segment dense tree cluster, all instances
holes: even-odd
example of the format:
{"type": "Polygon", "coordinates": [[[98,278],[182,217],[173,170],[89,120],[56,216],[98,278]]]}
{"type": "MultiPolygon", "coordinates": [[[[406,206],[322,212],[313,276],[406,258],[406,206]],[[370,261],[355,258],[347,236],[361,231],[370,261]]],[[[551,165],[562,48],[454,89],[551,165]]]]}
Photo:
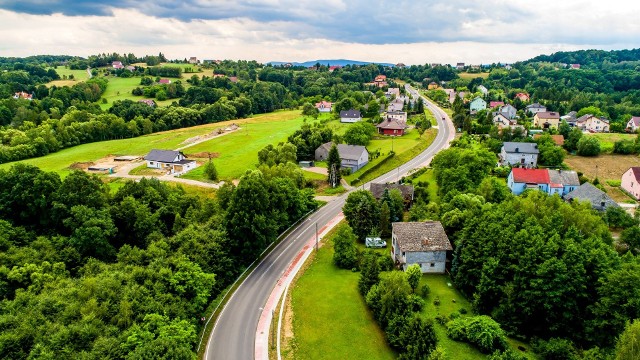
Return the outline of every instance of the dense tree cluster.
{"type": "Polygon", "coordinates": [[[248,173],[236,187],[226,186],[219,191],[217,201],[189,195],[181,188],[172,187],[155,180],[130,181],[112,194],[99,178],[77,171],[62,179],[55,173],[48,173],[31,166],[17,165],[8,170],[0,170],[0,349],[0,358],[56,357],[66,359],[87,358],[136,358],[193,359],[197,336],[203,325],[200,320],[210,300],[218,295],[280,232],[315,206],[312,196],[275,168],[267,179],[259,170],[248,173]]]}

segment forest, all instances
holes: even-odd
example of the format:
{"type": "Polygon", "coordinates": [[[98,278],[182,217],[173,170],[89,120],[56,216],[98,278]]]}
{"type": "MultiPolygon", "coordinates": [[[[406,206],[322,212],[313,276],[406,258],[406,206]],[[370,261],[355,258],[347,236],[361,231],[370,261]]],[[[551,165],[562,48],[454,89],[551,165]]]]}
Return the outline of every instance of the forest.
{"type": "Polygon", "coordinates": [[[187,194],[182,188],[170,186],[153,179],[128,182],[116,192],[110,192],[100,178],[76,170],[62,180],[56,173],[48,173],[31,166],[16,165],[8,170],[0,170],[0,327],[0,359],[40,358],[85,359],[196,359],[195,348],[207,305],[225,288],[288,226],[317,206],[310,190],[305,190],[292,180],[292,175],[275,166],[247,172],[237,186],[229,185],[222,188],[214,200],[187,194]]]}

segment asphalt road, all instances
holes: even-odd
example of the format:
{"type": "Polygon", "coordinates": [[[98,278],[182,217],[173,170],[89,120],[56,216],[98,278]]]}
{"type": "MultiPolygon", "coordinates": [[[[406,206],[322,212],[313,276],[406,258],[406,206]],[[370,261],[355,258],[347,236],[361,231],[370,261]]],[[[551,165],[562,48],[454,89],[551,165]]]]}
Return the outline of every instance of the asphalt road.
{"type": "MultiPolygon", "coordinates": [[[[321,208],[296,227],[272,250],[235,291],[220,314],[209,337],[205,354],[205,360],[248,360],[254,358],[257,325],[263,308],[276,283],[294,258],[303,247],[306,241],[315,236],[316,222],[318,230],[340,213],[348,194],[347,192],[321,208]]],[[[437,120],[439,131],[432,145],[413,159],[396,169],[371,181],[378,183],[392,182],[405,175],[412,169],[423,167],[436,153],[445,148],[453,134],[453,129],[446,113],[432,103],[423,98],[427,107],[434,115],[437,120]]],[[[417,92],[407,85],[406,89],[414,95],[418,96],[417,92]]],[[[358,189],[368,189],[370,182],[358,187],[358,189]]]]}

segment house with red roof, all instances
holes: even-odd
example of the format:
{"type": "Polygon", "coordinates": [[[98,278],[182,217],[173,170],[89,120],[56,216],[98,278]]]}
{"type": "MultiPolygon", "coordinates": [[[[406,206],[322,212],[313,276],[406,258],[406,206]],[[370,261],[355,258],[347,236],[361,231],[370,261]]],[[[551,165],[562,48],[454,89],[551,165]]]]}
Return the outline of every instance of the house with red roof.
{"type": "Polygon", "coordinates": [[[630,195],[637,200],[640,200],[640,167],[631,167],[622,175],[621,184],[621,188],[630,195]]]}
{"type": "Polygon", "coordinates": [[[489,108],[494,108],[502,106],[506,105],[501,101],[490,101],[489,108]]]}
{"type": "Polygon", "coordinates": [[[525,191],[530,189],[542,191],[550,195],[556,195],[563,196],[573,191],[581,185],[576,171],[540,169],[513,168],[507,179],[507,184],[514,195],[519,195],[525,191]]]}
{"type": "Polygon", "coordinates": [[[32,100],[32,94],[31,94],[24,92],[16,92],[13,97],[15,99],[21,99],[32,100]]]}
{"type": "Polygon", "coordinates": [[[333,72],[334,71],[342,68],[342,66],[338,65],[333,65],[335,66],[330,66],[329,68],[329,72],[333,72]]]}
{"type": "Polygon", "coordinates": [[[172,82],[168,79],[162,78],[164,79],[161,79],[157,82],[160,84],[169,84],[172,82]]]}
{"type": "Polygon", "coordinates": [[[123,69],[124,67],[124,66],[121,61],[113,61],[112,63],[112,67],[115,69],[123,69]]]}
{"type": "Polygon", "coordinates": [[[406,123],[394,118],[389,117],[376,126],[378,130],[379,134],[393,136],[403,136],[404,132],[407,127],[406,123]]]}
{"type": "Polygon", "coordinates": [[[528,102],[530,100],[530,96],[528,94],[524,93],[518,93],[515,95],[515,99],[516,98],[523,102],[528,102]]]}
{"type": "Polygon", "coordinates": [[[332,111],[332,105],[334,105],[330,102],[324,101],[322,101],[317,103],[316,102],[315,106],[321,114],[322,113],[328,113],[332,111]]]}
{"type": "Polygon", "coordinates": [[[626,128],[627,131],[630,132],[637,132],[637,131],[640,127],[640,117],[634,116],[628,121],[626,128]]]}

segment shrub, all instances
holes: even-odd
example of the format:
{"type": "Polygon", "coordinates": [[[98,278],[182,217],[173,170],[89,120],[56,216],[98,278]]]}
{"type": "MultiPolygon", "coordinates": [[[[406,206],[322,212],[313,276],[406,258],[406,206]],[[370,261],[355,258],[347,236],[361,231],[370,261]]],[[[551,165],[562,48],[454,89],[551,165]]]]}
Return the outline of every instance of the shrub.
{"type": "Polygon", "coordinates": [[[420,312],[423,308],[425,303],[423,298],[417,295],[413,294],[412,294],[408,296],[409,307],[410,309],[415,312],[420,312]]]}
{"type": "Polygon", "coordinates": [[[600,142],[596,137],[588,136],[584,136],[577,142],[577,154],[581,156],[595,156],[599,155],[601,151],[601,147],[600,142]]]}
{"type": "Polygon", "coordinates": [[[356,242],[356,238],[349,226],[345,226],[340,228],[334,237],[333,241],[334,245],[334,250],[333,261],[336,266],[343,269],[352,269],[357,266],[358,255],[355,243],[356,242]]]}
{"type": "Polygon", "coordinates": [[[439,297],[436,297],[433,302],[433,303],[435,306],[439,306],[440,305],[440,301],[439,297]]]}
{"type": "Polygon", "coordinates": [[[448,318],[445,316],[441,314],[440,314],[435,317],[435,321],[441,325],[445,325],[448,321],[448,318]]]}
{"type": "Polygon", "coordinates": [[[468,312],[469,311],[465,308],[460,308],[462,309],[459,309],[460,314],[467,314],[468,312]]]}
{"type": "Polygon", "coordinates": [[[507,348],[506,335],[498,323],[489,316],[482,315],[478,316],[465,318],[459,318],[448,323],[447,326],[447,335],[454,340],[467,342],[478,348],[482,353],[489,354],[496,350],[504,350],[507,348]]]}
{"type": "Polygon", "coordinates": [[[616,141],[614,144],[613,153],[618,154],[632,154],[635,150],[635,142],[632,140],[619,140],[621,141],[616,141]]]}
{"type": "Polygon", "coordinates": [[[621,180],[606,180],[606,182],[609,186],[614,187],[620,187],[621,185],[621,180]]]}
{"type": "Polygon", "coordinates": [[[547,341],[541,340],[535,341],[533,344],[533,350],[544,359],[552,360],[557,359],[570,360],[577,359],[576,351],[571,340],[556,338],[552,338],[547,341]]]}
{"type": "Polygon", "coordinates": [[[429,288],[428,284],[424,284],[421,288],[421,296],[422,294],[423,298],[427,298],[430,293],[430,286],[429,288]]]}

